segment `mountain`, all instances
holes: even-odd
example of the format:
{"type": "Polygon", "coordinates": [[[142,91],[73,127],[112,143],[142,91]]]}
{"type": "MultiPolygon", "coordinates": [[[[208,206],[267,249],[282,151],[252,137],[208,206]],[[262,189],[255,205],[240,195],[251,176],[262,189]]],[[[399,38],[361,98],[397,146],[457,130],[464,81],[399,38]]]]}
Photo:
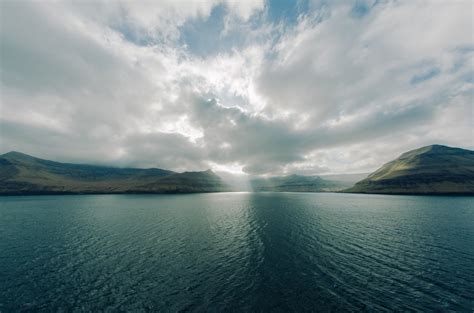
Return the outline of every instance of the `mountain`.
{"type": "Polygon", "coordinates": [[[320,177],[327,180],[343,182],[351,183],[353,184],[367,177],[370,173],[357,173],[355,174],[339,174],[325,175],[321,175],[320,177]]]}
{"type": "Polygon", "coordinates": [[[228,191],[229,187],[215,174],[211,171],[177,173],[172,171],[155,168],[146,169],[130,168],[119,168],[79,164],[61,163],[37,158],[18,152],[10,152],[0,156],[0,194],[6,195],[21,194],[83,194],[106,193],[183,193],[228,191]]]}
{"type": "Polygon", "coordinates": [[[351,185],[351,184],[323,179],[317,176],[289,175],[291,176],[281,176],[266,178],[262,178],[252,179],[250,183],[253,191],[265,191],[288,192],[309,192],[332,191],[340,190],[346,188],[351,185]]]}
{"type": "Polygon", "coordinates": [[[396,194],[474,194],[474,151],[438,145],[431,145],[404,153],[399,158],[384,165],[379,169],[344,192],[365,193],[396,194]]]}
{"type": "Polygon", "coordinates": [[[34,157],[18,152],[10,152],[0,156],[0,195],[47,194],[85,194],[108,193],[180,193],[213,192],[237,190],[305,192],[340,191],[358,193],[401,194],[474,194],[474,151],[438,145],[432,145],[404,153],[399,158],[384,165],[379,169],[351,187],[355,177],[366,174],[327,176],[323,177],[296,175],[251,179],[248,187],[242,184],[231,187],[220,177],[211,171],[177,173],[172,171],[155,168],[146,169],[132,168],[123,168],[55,162],[34,157]]]}

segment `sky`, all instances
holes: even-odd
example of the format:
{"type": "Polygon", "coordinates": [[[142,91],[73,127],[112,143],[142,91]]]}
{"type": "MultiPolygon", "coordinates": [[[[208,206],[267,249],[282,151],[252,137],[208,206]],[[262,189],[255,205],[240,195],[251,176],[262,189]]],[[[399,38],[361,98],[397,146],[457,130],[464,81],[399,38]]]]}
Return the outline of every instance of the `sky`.
{"type": "Polygon", "coordinates": [[[251,175],[324,174],[371,172],[406,151],[430,144],[440,144],[474,149],[474,77],[473,2],[469,0],[394,1],[282,0],[174,0],[144,1],[112,0],[64,1],[2,0],[0,4],[0,101],[0,154],[13,150],[52,160],[117,166],[156,167],[179,171],[212,170],[251,175]]]}

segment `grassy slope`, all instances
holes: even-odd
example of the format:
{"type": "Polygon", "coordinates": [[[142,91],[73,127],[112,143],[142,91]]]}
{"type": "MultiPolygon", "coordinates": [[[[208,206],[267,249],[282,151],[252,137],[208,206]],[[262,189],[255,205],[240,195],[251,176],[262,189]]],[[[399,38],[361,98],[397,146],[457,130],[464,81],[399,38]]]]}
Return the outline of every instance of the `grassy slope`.
{"type": "Polygon", "coordinates": [[[13,152],[0,156],[0,194],[35,194],[68,193],[127,193],[131,192],[140,193],[192,192],[200,192],[223,191],[228,190],[227,186],[222,182],[218,176],[209,171],[205,172],[180,173],[159,169],[149,169],[119,168],[85,165],[54,162],[40,159],[16,152],[13,152]]]}
{"type": "Polygon", "coordinates": [[[474,151],[437,145],[433,145],[410,151],[401,155],[399,158],[386,164],[350,189],[346,190],[347,192],[368,193],[399,194],[474,194],[474,151]]]}

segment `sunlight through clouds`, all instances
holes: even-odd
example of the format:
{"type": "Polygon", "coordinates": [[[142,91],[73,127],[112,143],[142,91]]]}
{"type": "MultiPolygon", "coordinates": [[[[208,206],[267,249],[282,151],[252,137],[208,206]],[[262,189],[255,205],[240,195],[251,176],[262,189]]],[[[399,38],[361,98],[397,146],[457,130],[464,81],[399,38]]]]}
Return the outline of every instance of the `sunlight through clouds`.
{"type": "Polygon", "coordinates": [[[399,152],[434,143],[473,148],[473,78],[472,3],[468,1],[238,1],[231,0],[199,1],[64,1],[44,2],[7,0],[1,2],[1,152],[17,150],[49,159],[124,166],[159,167],[175,170],[203,170],[208,168],[235,173],[257,175],[303,173],[312,174],[372,171],[381,164],[398,156],[399,152]]]}

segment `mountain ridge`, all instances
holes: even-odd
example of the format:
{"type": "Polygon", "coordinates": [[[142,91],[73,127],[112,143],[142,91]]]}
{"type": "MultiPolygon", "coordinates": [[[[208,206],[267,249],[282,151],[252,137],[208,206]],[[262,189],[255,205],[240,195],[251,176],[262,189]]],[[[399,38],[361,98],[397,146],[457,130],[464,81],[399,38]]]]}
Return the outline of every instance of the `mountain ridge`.
{"type": "Polygon", "coordinates": [[[293,192],[322,192],[337,191],[350,186],[347,182],[329,180],[321,178],[320,176],[308,176],[293,174],[292,175],[282,176],[277,176],[266,178],[256,178],[251,180],[250,183],[254,191],[258,191],[293,192]]]}
{"type": "MultiPolygon", "coordinates": [[[[0,156],[0,195],[53,194],[89,194],[156,193],[183,193],[237,191],[246,191],[230,185],[211,170],[201,171],[189,171],[181,173],[158,168],[133,168],[56,162],[39,158],[17,151],[11,151],[0,156]]],[[[369,175],[355,174],[367,177],[353,184],[351,174],[331,176],[327,177],[298,175],[276,176],[264,178],[251,178],[247,183],[252,187],[248,191],[299,192],[328,192],[339,191],[353,193],[398,194],[425,194],[474,195],[474,151],[466,149],[437,145],[430,145],[402,153],[398,158],[387,163],[369,175]],[[339,176],[342,180],[333,179],[339,176]]]]}
{"type": "Polygon", "coordinates": [[[189,172],[179,173],[157,168],[142,169],[138,168],[122,168],[106,166],[84,164],[64,163],[37,158],[17,151],[11,151],[0,156],[0,194],[7,195],[38,194],[86,194],[109,193],[182,193],[229,191],[230,189],[219,177],[210,170],[199,172],[189,172]]]}
{"type": "Polygon", "coordinates": [[[474,151],[460,148],[451,147],[440,145],[429,145],[403,153],[398,158],[387,163],[372,173],[365,179],[358,182],[351,188],[344,192],[363,193],[400,194],[424,194],[469,195],[474,194],[474,151]]]}

